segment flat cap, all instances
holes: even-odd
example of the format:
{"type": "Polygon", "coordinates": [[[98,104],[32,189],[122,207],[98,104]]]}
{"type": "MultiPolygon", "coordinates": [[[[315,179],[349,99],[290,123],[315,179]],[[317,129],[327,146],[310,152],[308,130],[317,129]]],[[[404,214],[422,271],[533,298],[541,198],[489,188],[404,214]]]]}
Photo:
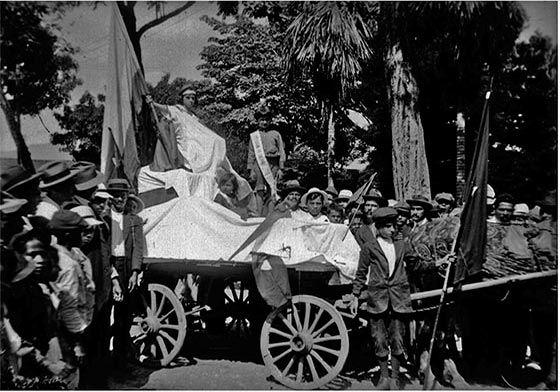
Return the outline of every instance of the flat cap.
{"type": "Polygon", "coordinates": [[[373,212],[373,216],[372,217],[374,221],[384,220],[388,220],[396,218],[398,214],[396,209],[395,209],[391,207],[380,207],[373,212]]]}
{"type": "Polygon", "coordinates": [[[72,211],[63,209],[56,212],[51,219],[48,226],[52,230],[77,230],[89,227],[88,225],[81,216],[72,211]]]}

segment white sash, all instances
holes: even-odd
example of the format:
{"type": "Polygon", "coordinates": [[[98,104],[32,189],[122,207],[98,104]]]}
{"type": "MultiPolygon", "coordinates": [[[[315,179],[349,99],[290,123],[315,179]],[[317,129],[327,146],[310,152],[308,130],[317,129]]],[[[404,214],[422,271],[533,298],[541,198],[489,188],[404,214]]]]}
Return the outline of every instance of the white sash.
{"type": "Polygon", "coordinates": [[[265,154],[260,133],[259,131],[255,131],[250,135],[254,150],[257,163],[265,179],[269,185],[271,189],[271,194],[274,199],[278,199],[277,198],[276,182],[269,165],[265,154]]]}

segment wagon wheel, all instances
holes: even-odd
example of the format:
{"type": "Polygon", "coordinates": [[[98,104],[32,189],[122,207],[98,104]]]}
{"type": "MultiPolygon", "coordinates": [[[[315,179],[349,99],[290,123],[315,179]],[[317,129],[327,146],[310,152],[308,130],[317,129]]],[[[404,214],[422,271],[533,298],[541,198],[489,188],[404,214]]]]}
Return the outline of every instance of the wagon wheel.
{"type": "Polygon", "coordinates": [[[143,305],[140,314],[135,315],[130,331],[132,341],[141,359],[146,357],[162,366],[169,364],[180,351],[185,339],[187,326],[185,314],[179,299],[169,288],[160,284],[150,283],[148,287],[148,295],[142,296],[141,301],[143,305]]]}
{"type": "Polygon", "coordinates": [[[242,338],[250,336],[251,320],[251,302],[249,288],[245,282],[237,280],[231,280],[227,279],[225,283],[224,291],[225,307],[225,329],[226,333],[242,338]]]}
{"type": "Polygon", "coordinates": [[[261,334],[261,351],[265,365],[270,369],[274,378],[285,386],[296,389],[311,389],[318,388],[329,382],[337,376],[344,366],[349,350],[349,342],[347,330],[341,315],[337,312],[336,308],[324,300],[313,296],[305,295],[293,296],[291,304],[287,304],[277,309],[269,315],[263,326],[261,334]]]}

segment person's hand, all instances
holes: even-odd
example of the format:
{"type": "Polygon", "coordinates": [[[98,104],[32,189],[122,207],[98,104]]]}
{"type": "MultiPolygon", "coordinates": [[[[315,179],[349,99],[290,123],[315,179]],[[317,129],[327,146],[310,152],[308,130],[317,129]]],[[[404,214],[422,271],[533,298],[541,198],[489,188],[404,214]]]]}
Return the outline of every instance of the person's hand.
{"type": "Polygon", "coordinates": [[[123,295],[121,287],[119,282],[118,279],[113,279],[112,282],[112,286],[113,300],[117,302],[121,302],[123,299],[123,295]]]}
{"type": "Polygon", "coordinates": [[[73,350],[77,361],[80,365],[84,363],[85,358],[86,354],[84,349],[80,343],[76,343],[73,350]]]}
{"type": "Polygon", "coordinates": [[[358,297],[357,297],[353,294],[351,294],[351,301],[349,307],[349,308],[351,315],[355,317],[357,315],[358,311],[359,304],[358,301],[358,297]]]}
{"type": "Polygon", "coordinates": [[[134,290],[138,285],[138,271],[133,271],[128,283],[128,291],[130,292],[134,290]]]}
{"type": "Polygon", "coordinates": [[[150,94],[146,94],[148,95],[145,95],[145,101],[148,105],[153,103],[154,101],[153,102],[153,98],[150,94]]]}
{"type": "Polygon", "coordinates": [[[435,265],[436,263],[436,267],[442,269],[446,269],[449,264],[453,264],[455,262],[456,258],[456,257],[455,253],[450,253],[440,259],[436,260],[435,265]]]}

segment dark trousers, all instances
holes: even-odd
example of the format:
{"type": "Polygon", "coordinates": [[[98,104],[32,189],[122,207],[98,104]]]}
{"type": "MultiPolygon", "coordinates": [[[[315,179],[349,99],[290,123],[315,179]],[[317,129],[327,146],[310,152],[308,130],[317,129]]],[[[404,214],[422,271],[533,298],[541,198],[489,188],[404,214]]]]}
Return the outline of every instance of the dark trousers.
{"type": "Polygon", "coordinates": [[[129,293],[125,294],[122,302],[114,302],[114,313],[113,336],[113,357],[118,361],[126,360],[134,356],[134,350],[130,334],[130,330],[132,323],[132,297],[129,293]]]}
{"type": "Polygon", "coordinates": [[[370,325],[370,332],[374,342],[375,351],[375,355],[379,358],[387,357],[389,353],[389,346],[391,349],[391,354],[395,356],[399,356],[405,353],[404,346],[403,337],[405,333],[406,324],[403,315],[388,310],[380,314],[370,314],[369,327],[370,325]]]}
{"type": "Polygon", "coordinates": [[[111,335],[110,326],[111,302],[107,301],[101,308],[94,313],[92,322],[86,331],[86,343],[87,363],[80,369],[81,375],[79,389],[108,389],[107,383],[109,370],[108,362],[109,358],[110,340],[111,335]]]}

